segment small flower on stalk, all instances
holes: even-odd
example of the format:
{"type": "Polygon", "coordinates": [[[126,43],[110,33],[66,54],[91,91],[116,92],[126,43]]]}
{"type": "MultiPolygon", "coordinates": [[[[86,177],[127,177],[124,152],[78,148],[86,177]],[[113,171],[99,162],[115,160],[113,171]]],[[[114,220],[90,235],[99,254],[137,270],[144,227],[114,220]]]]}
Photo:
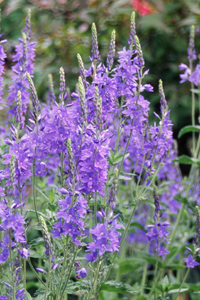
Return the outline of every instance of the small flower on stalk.
{"type": "Polygon", "coordinates": [[[77,270],[77,276],[81,276],[79,277],[82,278],[82,279],[86,277],[87,275],[87,269],[83,268],[79,269],[81,270],[77,270]]]}
{"type": "Polygon", "coordinates": [[[101,59],[100,58],[98,46],[97,32],[95,23],[93,23],[92,26],[92,57],[91,59],[92,61],[97,60],[97,61],[101,59]]]}
{"type": "Polygon", "coordinates": [[[161,244],[159,249],[158,250],[158,254],[160,257],[161,255],[163,259],[165,259],[165,255],[169,254],[171,252],[169,250],[165,249],[164,250],[164,246],[165,245],[161,244]]]}
{"type": "Polygon", "coordinates": [[[100,125],[102,117],[102,99],[103,98],[99,97],[99,91],[98,86],[95,86],[95,100],[94,98],[95,102],[94,100],[95,106],[96,118],[95,123],[100,125]]]}
{"type": "Polygon", "coordinates": [[[167,103],[164,92],[162,80],[160,78],[159,83],[159,93],[160,97],[161,109],[162,118],[164,117],[165,113],[167,110],[167,103]]]}
{"type": "Polygon", "coordinates": [[[64,94],[65,90],[65,73],[63,68],[61,66],[60,71],[60,88],[61,94],[60,92],[59,99],[61,100],[61,104],[63,104],[63,102],[65,99],[67,95],[64,94]]]}
{"type": "Polygon", "coordinates": [[[21,96],[21,91],[19,90],[17,94],[17,120],[19,125],[19,129],[22,129],[24,124],[24,119],[22,111],[22,107],[21,96]]]}
{"type": "Polygon", "coordinates": [[[115,51],[115,46],[116,32],[114,29],[111,34],[110,49],[107,55],[107,65],[108,71],[110,71],[112,67],[114,61],[115,51]]]}
{"type": "Polygon", "coordinates": [[[109,194],[109,199],[108,203],[111,208],[114,209],[115,207],[115,200],[117,192],[118,181],[119,173],[118,168],[115,168],[113,182],[111,187],[110,196],[109,194]]]}
{"type": "Polygon", "coordinates": [[[137,35],[135,36],[136,48],[138,56],[138,63],[140,68],[142,68],[144,65],[144,60],[142,51],[140,43],[138,38],[137,35]]]}
{"type": "Polygon", "coordinates": [[[80,74],[80,75],[85,86],[86,87],[87,87],[87,83],[85,74],[85,70],[84,66],[83,61],[80,54],[78,52],[77,57],[79,66],[80,74]]]}
{"type": "Polygon", "coordinates": [[[196,219],[197,217],[196,222],[196,233],[198,238],[200,238],[200,211],[198,206],[196,206],[196,219]]]}
{"type": "Polygon", "coordinates": [[[32,79],[29,73],[26,73],[27,78],[29,83],[29,87],[31,91],[32,97],[33,110],[35,121],[36,121],[37,116],[39,108],[40,108],[39,106],[39,102],[36,90],[32,79]]]}
{"type": "Polygon", "coordinates": [[[42,227],[44,238],[44,239],[46,243],[45,245],[46,251],[45,253],[47,257],[52,253],[52,248],[51,237],[50,237],[46,223],[43,217],[41,216],[40,215],[40,219],[42,227]]]}
{"type": "Polygon", "coordinates": [[[16,155],[12,154],[10,164],[10,179],[11,187],[14,191],[15,185],[15,156],[16,155]]]}
{"type": "Polygon", "coordinates": [[[131,17],[131,21],[130,30],[131,28],[130,35],[130,39],[129,44],[130,42],[130,50],[132,55],[134,45],[135,43],[136,30],[135,21],[135,12],[132,12],[131,17]]]}
{"type": "Polygon", "coordinates": [[[157,192],[157,188],[158,187],[154,186],[154,191],[153,193],[154,197],[155,211],[154,217],[154,221],[156,221],[159,213],[160,211],[160,201],[159,196],[157,192]]]}
{"type": "Polygon", "coordinates": [[[188,59],[191,60],[192,60],[196,59],[195,48],[194,40],[195,36],[195,27],[196,26],[192,25],[190,31],[189,47],[188,48],[188,59]]]}
{"type": "Polygon", "coordinates": [[[54,92],[53,79],[52,74],[49,74],[48,77],[49,93],[48,96],[50,104],[50,106],[55,102],[56,98],[54,92]]]}
{"type": "Polygon", "coordinates": [[[200,264],[196,262],[193,258],[192,254],[189,254],[188,258],[186,258],[182,259],[186,262],[188,268],[193,268],[198,265],[200,264]]]}
{"type": "Polygon", "coordinates": [[[85,125],[87,124],[87,105],[85,95],[85,90],[83,82],[81,77],[79,75],[78,86],[79,94],[80,98],[80,102],[82,111],[82,114],[85,125]]]}
{"type": "Polygon", "coordinates": [[[67,146],[68,156],[69,164],[71,171],[72,173],[73,171],[74,166],[73,163],[73,156],[71,143],[71,139],[69,137],[67,141],[67,146]]]}
{"type": "Polygon", "coordinates": [[[26,56],[28,50],[27,49],[27,38],[25,33],[23,31],[22,35],[23,43],[23,54],[22,61],[23,59],[23,63],[24,65],[27,59],[26,56]]]}
{"type": "Polygon", "coordinates": [[[41,268],[36,268],[37,271],[41,273],[45,273],[45,270],[41,268]]]}

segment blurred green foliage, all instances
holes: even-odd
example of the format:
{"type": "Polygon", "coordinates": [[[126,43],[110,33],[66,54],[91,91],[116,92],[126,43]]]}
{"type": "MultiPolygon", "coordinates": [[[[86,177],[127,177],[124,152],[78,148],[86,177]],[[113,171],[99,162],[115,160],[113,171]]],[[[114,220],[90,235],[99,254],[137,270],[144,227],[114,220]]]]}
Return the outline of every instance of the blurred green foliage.
{"type": "MultiPolygon", "coordinates": [[[[117,51],[121,51],[129,36],[130,15],[133,9],[132,0],[28,0],[0,0],[2,12],[2,21],[1,28],[9,42],[7,44],[7,52],[8,56],[7,67],[9,68],[12,63],[12,55],[14,51],[14,47],[24,26],[27,9],[31,7],[32,15],[32,39],[37,41],[35,76],[34,80],[41,100],[46,102],[47,90],[47,75],[52,72],[57,94],[59,85],[59,69],[62,65],[66,73],[66,82],[70,89],[75,90],[79,70],[76,55],[80,53],[87,69],[90,63],[89,58],[91,47],[91,26],[92,22],[96,23],[102,60],[105,60],[108,49],[112,29],[116,29],[117,37],[117,51]]],[[[136,22],[137,34],[140,39],[147,68],[151,70],[146,80],[153,85],[156,92],[159,78],[163,80],[166,96],[171,112],[171,116],[174,126],[174,133],[175,139],[180,128],[191,123],[189,114],[191,101],[189,90],[191,86],[187,83],[179,85],[179,67],[180,62],[187,63],[187,49],[190,25],[194,24],[196,28],[196,47],[198,55],[200,47],[200,26],[200,6],[198,0],[148,0],[153,9],[153,14],[141,16],[137,13],[136,22]]],[[[151,117],[154,110],[159,112],[159,98],[158,93],[144,95],[151,101],[151,117]]]]}

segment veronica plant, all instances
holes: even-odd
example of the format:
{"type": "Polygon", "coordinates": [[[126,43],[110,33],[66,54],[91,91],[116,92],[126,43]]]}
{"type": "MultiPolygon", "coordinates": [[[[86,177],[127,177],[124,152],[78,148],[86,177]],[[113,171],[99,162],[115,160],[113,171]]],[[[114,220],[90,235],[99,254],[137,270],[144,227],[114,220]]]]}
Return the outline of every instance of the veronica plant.
{"type": "MultiPolygon", "coordinates": [[[[155,114],[158,124],[150,125],[148,114],[150,103],[143,95],[153,91],[153,86],[144,82],[147,73],[140,42],[136,34],[135,13],[131,14],[131,27],[128,45],[116,54],[115,31],[111,34],[110,46],[105,63],[101,62],[96,25],[92,24],[92,45],[91,66],[86,70],[80,54],[77,55],[80,72],[76,89],[71,94],[66,85],[64,68],[60,67],[60,97],[55,96],[52,74],[48,74],[49,90],[46,103],[39,101],[34,83],[33,70],[35,42],[31,42],[30,13],[29,11],[23,33],[16,50],[14,71],[7,101],[8,114],[13,116],[7,119],[8,131],[2,138],[2,155],[3,167],[0,173],[1,185],[0,192],[1,246],[0,260],[2,271],[0,300],[32,299],[30,288],[33,284],[26,270],[31,271],[36,281],[34,299],[55,300],[67,299],[67,295],[74,294],[85,300],[104,298],[104,291],[115,292],[116,299],[122,293],[134,295],[135,299],[168,299],[169,294],[175,294],[175,299],[181,290],[188,274],[187,272],[181,284],[180,279],[183,274],[177,271],[178,290],[164,277],[166,268],[170,268],[170,263],[178,253],[182,255],[191,235],[184,236],[177,247],[179,228],[182,219],[188,208],[193,212],[193,207],[187,198],[192,197],[199,201],[195,191],[199,183],[196,179],[200,141],[193,143],[194,158],[177,158],[177,152],[172,132],[172,125],[161,79],[159,85],[161,115],[155,114]],[[132,253],[136,259],[132,269],[139,273],[138,280],[124,278],[123,262],[129,260],[132,253]],[[183,182],[178,163],[192,163],[190,176],[183,182]],[[153,267],[153,281],[149,280],[149,264],[153,267]]],[[[192,252],[188,257],[180,257],[191,269],[199,264],[195,259],[199,250],[197,246],[199,235],[199,211],[197,206],[197,243],[188,249],[192,252]]],[[[2,84],[3,62],[6,57],[2,41],[0,45],[1,52],[0,90],[2,98],[2,84]]],[[[192,30],[190,41],[189,55],[190,63],[196,58],[194,50],[194,35],[192,30]]],[[[187,78],[193,82],[195,75],[183,64],[187,78]]],[[[195,125],[193,112],[192,131],[200,130],[195,125]]],[[[175,259],[175,266],[180,264],[180,260],[175,259]]],[[[194,229],[193,221],[190,231],[194,229]]]]}

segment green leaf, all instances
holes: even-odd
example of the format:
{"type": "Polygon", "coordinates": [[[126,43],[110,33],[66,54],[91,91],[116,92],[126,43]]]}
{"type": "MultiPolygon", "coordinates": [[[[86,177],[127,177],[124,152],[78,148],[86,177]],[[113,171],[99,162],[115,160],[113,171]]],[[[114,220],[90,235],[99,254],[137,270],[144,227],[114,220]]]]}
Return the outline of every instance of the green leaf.
{"type": "Polygon", "coordinates": [[[128,272],[131,272],[138,269],[141,265],[141,261],[137,260],[139,259],[135,259],[129,258],[131,259],[126,259],[121,262],[119,262],[119,270],[120,274],[124,274],[128,272]]]}
{"type": "Polygon", "coordinates": [[[51,188],[50,192],[49,197],[50,202],[53,203],[54,202],[55,196],[53,191],[51,188]]]}
{"type": "MultiPolygon", "coordinates": [[[[41,289],[43,288],[39,289],[38,289],[35,294],[36,296],[37,297],[33,299],[35,300],[44,300],[45,294],[45,289],[41,289]]],[[[53,292],[47,291],[47,295],[45,296],[47,296],[45,300],[48,299],[48,296],[55,296],[51,293],[53,292]]]]}
{"type": "Polygon", "coordinates": [[[44,245],[45,243],[44,239],[40,237],[41,238],[37,238],[31,241],[30,241],[29,245],[29,249],[31,249],[39,246],[40,245],[44,245]]]}
{"type": "Polygon", "coordinates": [[[125,284],[117,281],[111,280],[106,282],[101,285],[101,289],[102,291],[113,292],[129,294],[137,294],[138,292],[139,291],[135,291],[129,284],[125,284]]]}
{"type": "MultiPolygon", "coordinates": [[[[155,257],[151,255],[146,253],[141,253],[140,251],[140,254],[141,258],[145,260],[149,263],[153,265],[156,265],[157,261],[156,257],[155,257]]],[[[163,267],[161,263],[162,262],[158,262],[158,266],[159,268],[163,267]]]]}
{"type": "Polygon", "coordinates": [[[183,289],[175,289],[168,291],[168,294],[178,293],[182,293],[187,291],[190,289],[186,288],[181,288],[183,289]]]}
{"type": "Polygon", "coordinates": [[[131,178],[123,175],[119,175],[119,180],[131,180],[131,178]]]}
{"type": "Polygon", "coordinates": [[[165,290],[165,286],[166,288],[169,284],[169,280],[167,275],[166,275],[161,282],[162,285],[165,290]]]}
{"type": "Polygon", "coordinates": [[[186,205],[188,203],[187,198],[181,196],[181,194],[176,194],[178,195],[174,195],[176,196],[174,197],[176,201],[180,202],[186,205]]]}
{"type": "Polygon", "coordinates": [[[198,89],[191,89],[191,92],[196,93],[198,95],[200,95],[200,90],[198,89]]]}
{"type": "Polygon", "coordinates": [[[182,128],[179,132],[178,137],[179,138],[185,134],[189,132],[200,132],[200,126],[198,125],[194,126],[191,125],[187,126],[186,126],[182,128]]]}
{"type": "Polygon", "coordinates": [[[77,291],[81,290],[83,291],[87,291],[89,287],[87,283],[88,282],[81,281],[83,282],[76,282],[70,281],[67,286],[67,289],[65,291],[66,294],[73,294],[77,291]]]}
{"type": "Polygon", "coordinates": [[[49,211],[54,212],[56,211],[57,206],[53,204],[49,203],[48,202],[48,207],[49,211]]]}
{"type": "Polygon", "coordinates": [[[30,294],[26,291],[25,292],[25,300],[32,300],[33,299],[30,294]]]}
{"type": "Polygon", "coordinates": [[[145,232],[147,232],[145,229],[140,223],[136,222],[132,222],[130,226],[131,227],[135,227],[140,229],[145,232]]]}
{"type": "MultiPolygon", "coordinates": [[[[118,164],[122,161],[123,157],[124,154],[121,154],[121,150],[116,153],[113,153],[111,149],[108,160],[110,164],[110,165],[114,166],[118,164]]],[[[124,159],[128,157],[129,155],[129,153],[126,153],[124,157],[124,159]]]]}
{"type": "Polygon", "coordinates": [[[195,165],[200,166],[200,160],[193,158],[190,157],[185,155],[183,155],[179,157],[176,159],[174,159],[172,160],[181,164],[187,164],[191,165],[191,164],[195,165]]]}

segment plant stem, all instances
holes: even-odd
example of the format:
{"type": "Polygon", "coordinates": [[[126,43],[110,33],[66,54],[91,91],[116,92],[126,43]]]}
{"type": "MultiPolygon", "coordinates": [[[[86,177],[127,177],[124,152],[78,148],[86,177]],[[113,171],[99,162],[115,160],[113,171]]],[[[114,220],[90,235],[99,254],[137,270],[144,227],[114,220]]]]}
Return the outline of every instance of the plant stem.
{"type": "Polygon", "coordinates": [[[13,260],[12,254],[11,241],[11,235],[9,231],[9,249],[10,259],[11,271],[12,277],[13,293],[13,300],[15,300],[15,282],[14,278],[15,280],[14,275],[13,260]]]}
{"type": "Polygon", "coordinates": [[[38,223],[39,223],[39,217],[37,212],[36,199],[36,184],[35,169],[35,157],[33,160],[33,199],[35,212],[38,223]]]}
{"type": "MultiPolygon", "coordinates": [[[[192,90],[192,113],[191,111],[192,117],[191,115],[192,121],[192,125],[195,126],[195,95],[193,91],[192,90]]],[[[192,140],[193,144],[192,151],[194,154],[195,146],[195,134],[193,131],[192,136],[192,140]]],[[[189,62],[191,73],[192,75],[193,68],[192,63],[192,59],[190,59],[189,62]]],[[[195,83],[191,82],[191,89],[193,90],[194,88],[194,84],[195,83]]]]}
{"type": "Polygon", "coordinates": [[[180,292],[182,287],[186,280],[190,271],[190,268],[188,268],[186,273],[181,284],[179,288],[179,290],[175,296],[175,299],[173,300],[176,300],[180,292]]]}
{"type": "Polygon", "coordinates": [[[43,285],[45,288],[45,283],[43,281],[39,276],[35,270],[31,262],[30,258],[28,258],[28,262],[30,267],[38,279],[43,285]]]}
{"type": "Polygon", "coordinates": [[[45,289],[45,293],[44,300],[46,300],[47,292],[49,283],[51,268],[51,257],[49,254],[49,261],[48,259],[49,265],[49,267],[48,272],[46,285],[45,289]]]}
{"type": "Polygon", "coordinates": [[[157,248],[156,261],[156,265],[154,275],[155,273],[154,280],[154,299],[156,300],[157,299],[156,294],[156,282],[157,284],[156,280],[156,276],[158,268],[158,240],[157,243],[157,248]]]}
{"type": "Polygon", "coordinates": [[[56,299],[57,300],[59,299],[60,290],[62,285],[64,272],[65,270],[65,268],[67,257],[68,241],[68,236],[67,236],[65,249],[63,250],[65,250],[64,253],[64,258],[62,270],[60,283],[58,289],[58,291],[56,299]]]}
{"type": "Polygon", "coordinates": [[[26,259],[24,256],[24,274],[23,278],[24,288],[26,292],[26,259]]]}
{"type": "Polygon", "coordinates": [[[63,165],[64,159],[64,154],[62,150],[61,155],[61,185],[63,188],[64,184],[64,163],[63,165]]]}
{"type": "Polygon", "coordinates": [[[74,251],[74,255],[70,266],[68,276],[63,289],[60,297],[60,300],[62,300],[62,298],[64,294],[66,288],[69,280],[70,278],[71,273],[74,263],[77,252],[78,251],[74,251]]]}
{"type": "MultiPolygon", "coordinates": [[[[146,279],[148,265],[148,261],[147,263],[146,261],[143,269],[142,279],[141,284],[141,288],[140,295],[142,296],[144,292],[144,290],[146,279]]],[[[149,246],[148,244],[147,253],[149,252],[149,246]]]]}

